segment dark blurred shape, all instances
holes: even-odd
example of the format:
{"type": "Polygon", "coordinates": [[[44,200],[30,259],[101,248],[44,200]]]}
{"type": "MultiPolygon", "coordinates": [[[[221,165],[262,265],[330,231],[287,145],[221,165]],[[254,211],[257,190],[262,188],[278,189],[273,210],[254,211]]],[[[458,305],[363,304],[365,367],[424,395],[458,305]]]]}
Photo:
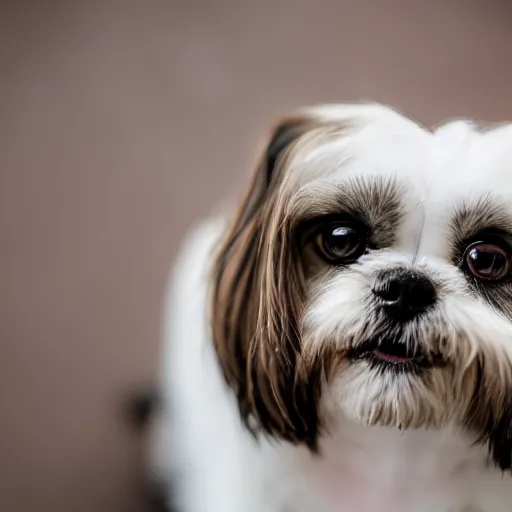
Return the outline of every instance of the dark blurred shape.
{"type": "Polygon", "coordinates": [[[123,408],[128,424],[138,430],[144,430],[150,424],[150,420],[153,418],[159,407],[159,393],[154,389],[144,389],[130,394],[126,400],[123,408]]]}
{"type": "Polygon", "coordinates": [[[175,508],[168,504],[167,500],[168,492],[162,487],[158,485],[153,483],[147,487],[147,491],[146,495],[147,499],[148,512],[179,512],[175,508]]]}

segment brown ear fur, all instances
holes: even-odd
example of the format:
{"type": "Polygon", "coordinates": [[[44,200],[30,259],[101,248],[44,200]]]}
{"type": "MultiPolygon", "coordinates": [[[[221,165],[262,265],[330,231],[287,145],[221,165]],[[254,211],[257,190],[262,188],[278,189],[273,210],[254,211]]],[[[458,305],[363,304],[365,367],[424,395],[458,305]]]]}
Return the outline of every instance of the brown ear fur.
{"type": "Polygon", "coordinates": [[[469,431],[477,434],[477,443],[487,444],[492,463],[503,471],[512,471],[512,398],[509,393],[501,395],[496,393],[496,389],[488,388],[483,377],[484,373],[483,362],[479,361],[478,363],[474,394],[465,418],[465,422],[469,431]]]}
{"type": "Polygon", "coordinates": [[[227,382],[236,393],[243,421],[253,433],[262,429],[265,433],[296,443],[305,443],[314,448],[317,436],[318,422],[316,407],[318,386],[306,384],[308,379],[299,376],[300,339],[299,327],[304,295],[303,277],[297,249],[293,239],[294,229],[292,222],[284,217],[284,202],[279,190],[283,177],[284,164],[298,139],[310,129],[312,121],[303,117],[282,121],[274,131],[253,177],[248,191],[222,244],[215,263],[213,275],[212,316],[214,345],[227,382]]]}

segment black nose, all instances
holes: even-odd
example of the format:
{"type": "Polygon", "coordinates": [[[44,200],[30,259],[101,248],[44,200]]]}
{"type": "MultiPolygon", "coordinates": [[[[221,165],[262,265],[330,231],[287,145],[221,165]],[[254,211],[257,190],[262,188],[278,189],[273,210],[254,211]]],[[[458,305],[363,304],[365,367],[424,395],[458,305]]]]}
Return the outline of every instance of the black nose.
{"type": "Polygon", "coordinates": [[[437,298],[436,290],[432,281],[425,275],[417,271],[405,269],[392,269],[380,273],[372,292],[379,298],[382,306],[388,315],[401,320],[406,320],[422,313],[434,304],[437,298]]]}

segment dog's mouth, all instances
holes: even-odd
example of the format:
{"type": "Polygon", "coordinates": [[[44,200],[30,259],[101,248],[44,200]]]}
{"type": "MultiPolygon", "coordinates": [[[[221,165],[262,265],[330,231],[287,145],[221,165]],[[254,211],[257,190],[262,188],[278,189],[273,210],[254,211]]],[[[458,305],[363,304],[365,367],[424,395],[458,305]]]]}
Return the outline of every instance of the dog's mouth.
{"type": "Polygon", "coordinates": [[[372,350],[371,351],[372,355],[387,362],[395,363],[399,363],[419,361],[423,359],[422,354],[407,347],[407,345],[403,343],[390,342],[386,340],[372,350]]]}
{"type": "Polygon", "coordinates": [[[351,359],[356,360],[365,360],[382,369],[390,369],[414,372],[432,366],[432,361],[419,347],[412,347],[408,344],[398,339],[378,338],[377,339],[364,343],[352,352],[351,359]]]}

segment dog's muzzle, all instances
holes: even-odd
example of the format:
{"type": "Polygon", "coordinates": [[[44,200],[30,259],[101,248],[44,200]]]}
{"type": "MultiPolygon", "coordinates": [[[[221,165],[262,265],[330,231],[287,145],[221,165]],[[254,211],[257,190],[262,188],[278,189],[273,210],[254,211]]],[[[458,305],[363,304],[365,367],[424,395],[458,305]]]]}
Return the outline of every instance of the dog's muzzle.
{"type": "Polygon", "coordinates": [[[379,272],[376,277],[372,291],[378,315],[377,328],[371,338],[362,342],[352,353],[353,359],[365,359],[381,368],[390,368],[411,371],[427,368],[438,362],[439,358],[411,336],[411,330],[414,330],[418,319],[434,307],[438,298],[435,284],[429,277],[417,270],[398,268],[394,268],[379,272]]]}

